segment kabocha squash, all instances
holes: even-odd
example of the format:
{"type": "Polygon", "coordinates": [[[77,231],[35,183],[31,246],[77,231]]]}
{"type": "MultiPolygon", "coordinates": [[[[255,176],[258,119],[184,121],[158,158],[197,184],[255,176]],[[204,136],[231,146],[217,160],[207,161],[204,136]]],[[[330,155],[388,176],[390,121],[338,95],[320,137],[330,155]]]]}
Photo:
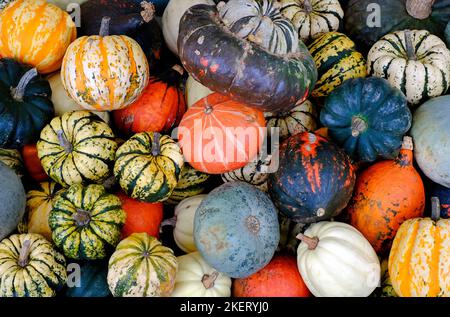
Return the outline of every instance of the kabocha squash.
{"type": "Polygon", "coordinates": [[[37,144],[38,155],[44,169],[51,178],[63,186],[67,187],[73,184],[101,183],[111,175],[117,144],[115,140],[114,135],[110,127],[94,113],[87,111],[76,111],[63,114],[61,117],[56,117],[42,130],[40,138],[37,144]]]}
{"type": "Polygon", "coordinates": [[[431,191],[431,195],[438,198],[440,202],[440,209],[441,211],[440,218],[445,219],[449,219],[450,217],[450,188],[445,187],[437,184],[434,184],[431,191]]]}
{"type": "Polygon", "coordinates": [[[75,285],[68,287],[64,293],[64,297],[107,297],[111,295],[107,281],[108,265],[108,261],[103,260],[101,261],[89,261],[80,263],[80,269],[79,284],[75,282],[75,285]]]}
{"type": "MultiPolygon", "coordinates": [[[[136,41],[125,35],[109,35],[109,17],[104,17],[102,21],[102,26],[98,35],[80,37],[69,46],[63,60],[61,71],[61,79],[64,87],[71,97],[81,106],[85,109],[96,111],[116,110],[126,107],[135,101],[142,93],[148,83],[149,75],[149,66],[143,51],[136,41]]],[[[82,20],[86,20],[85,15],[82,20]]]]}
{"type": "Polygon", "coordinates": [[[336,32],[330,32],[319,37],[308,46],[309,50],[316,64],[318,70],[319,78],[313,91],[311,96],[318,97],[326,97],[335,89],[348,79],[366,77],[367,68],[365,59],[362,54],[356,51],[354,42],[344,34],[336,32]]]}
{"type": "Polygon", "coordinates": [[[211,178],[209,174],[203,173],[193,168],[187,163],[183,167],[180,176],[179,180],[175,188],[166,203],[173,204],[177,204],[183,200],[187,198],[201,194],[207,190],[207,186],[211,178]]]}
{"type": "Polygon", "coordinates": [[[184,164],[184,160],[179,146],[174,140],[167,136],[162,136],[158,133],[148,132],[143,132],[133,136],[117,150],[114,171],[115,176],[124,192],[132,198],[151,203],[163,201],[169,198],[177,184],[184,164]]]}
{"type": "Polygon", "coordinates": [[[325,105],[321,112],[320,119],[323,125],[327,127],[329,135],[337,144],[341,145],[354,160],[369,162],[375,161],[379,157],[390,159],[396,158],[401,147],[403,135],[411,128],[412,116],[407,104],[407,100],[400,90],[390,86],[387,80],[378,78],[368,78],[364,79],[352,79],[347,81],[327,98],[325,105]]]}
{"type": "Polygon", "coordinates": [[[116,127],[125,134],[130,134],[149,131],[160,132],[168,132],[179,123],[186,110],[186,106],[184,96],[180,88],[179,88],[181,77],[184,71],[180,66],[176,65],[165,73],[157,77],[150,78],[150,82],[144,90],[143,94],[133,103],[125,109],[118,110],[113,112],[116,127]]]}
{"type": "Polygon", "coordinates": [[[372,47],[368,56],[368,72],[370,75],[387,79],[393,87],[400,89],[406,96],[409,103],[416,105],[432,97],[436,97],[445,93],[450,86],[450,51],[442,40],[426,31],[416,30],[406,30],[389,34],[385,36],[372,47]]]}
{"type": "Polygon", "coordinates": [[[58,252],[54,249],[51,243],[38,234],[15,234],[10,237],[5,239],[0,242],[0,297],[50,297],[55,296],[57,291],[63,287],[67,278],[65,258],[58,252]]]}
{"type": "Polygon", "coordinates": [[[52,232],[52,238],[55,244],[64,252],[65,256],[72,259],[91,260],[102,259],[106,257],[109,248],[116,246],[120,239],[120,235],[121,229],[125,222],[126,216],[125,212],[121,209],[121,201],[117,196],[107,193],[102,185],[89,185],[85,187],[80,184],[75,184],[56,197],[53,202],[53,208],[50,213],[48,222],[52,232]]]}
{"type": "Polygon", "coordinates": [[[447,23],[450,19],[450,3],[446,0],[350,0],[345,11],[345,25],[346,33],[357,42],[364,52],[368,51],[372,45],[385,35],[395,31],[407,29],[414,29],[427,30],[431,33],[443,38],[443,32],[447,23]]]}
{"type": "Polygon", "coordinates": [[[302,241],[299,246],[297,252],[298,269],[306,285],[313,295],[317,297],[368,297],[380,283],[380,265],[378,257],[370,244],[359,231],[347,224],[336,222],[322,222],[312,225],[302,234],[297,237],[302,241]]]}
{"type": "Polygon", "coordinates": [[[28,143],[30,143],[38,137],[40,131],[52,118],[54,113],[52,103],[50,99],[51,95],[50,84],[37,73],[36,69],[11,59],[0,59],[0,96],[2,101],[0,104],[0,113],[2,114],[0,118],[0,147],[5,148],[19,148],[28,143]]]}
{"type": "MultiPolygon", "coordinates": [[[[317,72],[314,62],[303,43],[297,39],[298,43],[293,43],[294,37],[283,35],[281,40],[284,44],[279,43],[276,49],[289,47],[295,51],[289,54],[273,54],[259,44],[239,37],[246,30],[250,31],[255,25],[245,26],[245,23],[237,23],[230,29],[224,25],[216,6],[198,5],[188,9],[181,20],[178,41],[178,51],[183,65],[193,78],[210,89],[228,96],[237,101],[251,105],[261,110],[273,112],[292,108],[296,103],[300,103],[307,99],[309,94],[313,90],[317,77],[317,72]],[[227,50],[217,49],[226,45],[227,50]]],[[[252,0],[228,2],[233,8],[233,12],[249,12],[248,18],[254,23],[266,21],[260,31],[277,34],[273,29],[278,27],[281,33],[285,33],[284,26],[288,30],[290,22],[282,18],[276,3],[272,0],[266,0],[259,2],[252,0]]],[[[256,42],[260,40],[265,41],[267,37],[255,37],[251,39],[256,42]]],[[[220,10],[224,16],[226,5],[220,10]]],[[[229,23],[234,23],[230,18],[229,23]]]]}
{"type": "Polygon", "coordinates": [[[24,173],[24,169],[23,162],[21,155],[19,151],[14,149],[1,149],[0,147],[0,162],[4,164],[14,170],[19,177],[22,177],[24,173]]]}
{"type": "Polygon", "coordinates": [[[230,297],[231,293],[231,286],[232,282],[230,278],[208,265],[198,252],[194,252],[189,254],[177,257],[178,267],[174,289],[170,297],[230,297]]]}
{"type": "Polygon", "coordinates": [[[298,32],[300,39],[306,42],[311,39],[315,39],[325,33],[337,31],[343,23],[344,12],[338,0],[329,0],[325,1],[321,0],[280,0],[281,6],[280,10],[283,16],[291,21],[298,32]]]}
{"type": "Polygon", "coordinates": [[[109,267],[107,279],[112,294],[116,297],[165,297],[169,296],[173,290],[178,267],[177,259],[174,255],[172,250],[162,245],[156,238],[152,237],[145,233],[134,233],[129,237],[121,241],[109,261],[109,267]]]}
{"type": "Polygon", "coordinates": [[[12,233],[16,228],[25,213],[26,199],[25,191],[21,181],[17,174],[10,168],[4,164],[0,162],[0,184],[2,184],[2,190],[0,190],[0,199],[2,206],[0,209],[0,240],[12,233]]]}
{"type": "Polygon", "coordinates": [[[411,132],[415,145],[415,157],[418,164],[423,173],[434,182],[450,188],[450,148],[448,145],[450,141],[450,96],[444,96],[432,99],[418,108],[414,114],[413,126],[411,132]]]}
{"type": "Polygon", "coordinates": [[[355,169],[346,153],[337,146],[324,138],[312,133],[305,132],[291,137],[282,143],[280,147],[279,167],[277,171],[269,175],[269,193],[277,208],[285,215],[297,222],[308,223],[329,219],[336,216],[347,206],[352,194],[355,182],[355,169]]]}
{"type": "Polygon", "coordinates": [[[28,144],[22,147],[21,152],[23,160],[27,173],[27,175],[31,177],[34,181],[39,182],[45,181],[51,179],[47,174],[42,166],[41,162],[39,158],[36,144],[28,144]]]}
{"type": "Polygon", "coordinates": [[[231,182],[214,189],[202,202],[196,212],[194,220],[194,239],[196,247],[207,263],[217,270],[233,278],[242,278],[247,277],[261,269],[269,263],[277,247],[280,236],[276,208],[265,193],[244,182],[231,182]]]}
{"type": "Polygon", "coordinates": [[[252,108],[244,104],[232,100],[218,93],[207,96],[188,109],[178,128],[178,137],[185,159],[191,166],[200,171],[211,174],[219,174],[228,172],[242,167],[255,158],[263,142],[265,122],[263,112],[252,108]]]}
{"type": "Polygon", "coordinates": [[[450,276],[448,272],[450,257],[450,248],[447,247],[450,243],[450,219],[439,219],[439,202],[437,198],[432,198],[432,218],[419,218],[411,219],[403,223],[398,231],[393,243],[389,258],[389,273],[394,290],[401,297],[450,297],[450,276]]]}
{"type": "Polygon", "coordinates": [[[358,176],[352,200],[347,208],[350,219],[350,224],[360,231],[372,245],[378,254],[384,254],[389,251],[392,242],[399,227],[405,220],[423,216],[425,204],[425,189],[420,176],[413,166],[413,145],[412,138],[405,137],[398,159],[379,162],[369,167],[358,176]]]}
{"type": "Polygon", "coordinates": [[[0,56],[15,59],[23,63],[33,65],[40,73],[50,73],[59,69],[61,65],[63,57],[70,43],[76,39],[76,27],[69,14],[63,10],[52,4],[48,4],[46,0],[17,0],[0,12],[0,56]]]}
{"type": "Polygon", "coordinates": [[[297,262],[295,257],[287,255],[277,255],[271,260],[269,264],[259,271],[246,278],[236,279],[233,284],[233,297],[308,297],[312,295],[303,281],[297,267],[297,262]]]}
{"type": "Polygon", "coordinates": [[[308,99],[306,101],[290,110],[285,112],[278,113],[272,113],[268,112],[264,114],[267,122],[267,128],[279,128],[279,136],[281,140],[283,140],[293,135],[304,132],[317,130],[317,119],[318,115],[315,106],[308,99]]]}
{"type": "Polygon", "coordinates": [[[197,81],[191,76],[190,75],[186,81],[185,90],[185,95],[188,109],[190,107],[202,99],[213,93],[210,89],[201,84],[197,81]]]}

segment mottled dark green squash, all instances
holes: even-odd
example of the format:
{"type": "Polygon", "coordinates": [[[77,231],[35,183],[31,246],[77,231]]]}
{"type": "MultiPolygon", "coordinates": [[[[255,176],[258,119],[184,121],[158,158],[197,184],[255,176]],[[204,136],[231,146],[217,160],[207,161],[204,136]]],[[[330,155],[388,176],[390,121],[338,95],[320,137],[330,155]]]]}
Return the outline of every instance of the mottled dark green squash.
{"type": "Polygon", "coordinates": [[[70,287],[68,286],[64,294],[67,297],[107,297],[111,295],[107,281],[108,265],[108,261],[89,261],[82,263],[74,263],[75,265],[79,265],[80,271],[80,279],[79,284],[74,283],[74,285],[72,284],[70,271],[69,273],[68,280],[71,282],[70,287]]]}

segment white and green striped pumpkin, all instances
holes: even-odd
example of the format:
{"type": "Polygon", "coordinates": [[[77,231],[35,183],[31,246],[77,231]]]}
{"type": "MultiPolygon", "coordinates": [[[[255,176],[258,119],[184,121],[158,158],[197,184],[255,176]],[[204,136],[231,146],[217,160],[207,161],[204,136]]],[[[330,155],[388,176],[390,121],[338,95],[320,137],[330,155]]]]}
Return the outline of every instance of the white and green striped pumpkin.
{"type": "Polygon", "coordinates": [[[134,135],[117,150],[114,171],[115,176],[123,190],[132,198],[147,202],[158,202],[167,200],[170,196],[177,185],[184,163],[183,155],[179,146],[175,141],[168,136],[157,133],[149,132],[143,132],[134,135]]]}
{"type": "Polygon", "coordinates": [[[23,160],[19,151],[15,149],[6,149],[0,148],[0,162],[4,163],[7,166],[14,170],[19,177],[22,177],[24,172],[23,160]]]}
{"type": "Polygon", "coordinates": [[[337,31],[343,22],[344,12],[338,0],[280,0],[281,6],[281,12],[283,16],[290,20],[298,31],[299,38],[305,42],[311,39],[314,39],[325,33],[337,31]]]}
{"type": "Polygon", "coordinates": [[[268,112],[264,114],[266,119],[268,129],[275,128],[279,128],[279,136],[281,141],[293,135],[304,132],[315,131],[317,127],[317,111],[315,106],[308,99],[306,101],[290,110],[286,112],[278,113],[272,113],[268,112]]]}
{"type": "Polygon", "coordinates": [[[427,99],[445,94],[450,85],[450,51],[441,39],[425,30],[405,30],[392,33],[385,36],[374,45],[371,49],[368,56],[368,74],[370,75],[387,79],[391,85],[401,90],[406,96],[409,103],[415,105],[419,104],[427,99]]]}
{"type": "Polygon", "coordinates": [[[164,246],[155,238],[145,233],[134,233],[119,243],[109,262],[107,280],[111,293],[116,297],[168,297],[172,292],[174,287],[178,266],[177,260],[172,250],[164,246]]]}
{"type": "Polygon", "coordinates": [[[223,2],[218,4],[219,15],[226,27],[237,36],[255,43],[267,49],[271,52],[277,54],[282,54],[295,53],[298,49],[299,40],[297,31],[289,20],[283,17],[280,11],[280,4],[274,0],[231,0],[225,4],[223,2]]]}
{"type": "Polygon", "coordinates": [[[170,204],[176,205],[184,199],[197,195],[202,194],[206,189],[206,185],[211,175],[201,172],[195,169],[186,163],[183,167],[180,176],[180,178],[176,186],[168,200],[166,202],[170,204]]]}
{"type": "Polygon", "coordinates": [[[75,184],[58,196],[53,202],[53,208],[49,215],[49,225],[52,232],[52,238],[54,242],[63,252],[66,257],[79,260],[93,260],[106,258],[108,248],[115,247],[120,240],[121,233],[121,229],[125,223],[126,214],[122,209],[120,200],[117,196],[107,193],[104,187],[100,185],[93,184],[86,187],[80,184],[75,184]]]}
{"type": "Polygon", "coordinates": [[[50,297],[55,296],[57,291],[63,287],[67,279],[66,266],[65,260],[62,254],[55,250],[51,243],[47,241],[44,237],[38,234],[28,233],[30,234],[15,234],[5,239],[0,242],[0,297],[50,297]]]}
{"type": "Polygon", "coordinates": [[[40,139],[37,144],[38,155],[45,172],[55,181],[65,187],[75,184],[100,183],[107,179],[112,173],[112,167],[114,163],[115,153],[118,147],[113,133],[110,127],[94,113],[87,111],[76,111],[66,113],[59,117],[54,118],[41,132],[40,139]]]}

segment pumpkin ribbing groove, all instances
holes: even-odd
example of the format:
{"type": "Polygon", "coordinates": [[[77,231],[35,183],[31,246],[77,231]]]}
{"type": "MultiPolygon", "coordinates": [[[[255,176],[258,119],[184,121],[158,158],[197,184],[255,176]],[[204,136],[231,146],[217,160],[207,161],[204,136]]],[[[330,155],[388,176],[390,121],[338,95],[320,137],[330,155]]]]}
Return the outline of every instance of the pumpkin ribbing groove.
{"type": "Polygon", "coordinates": [[[23,101],[23,98],[25,93],[25,89],[32,79],[36,77],[38,73],[36,68],[31,68],[33,69],[28,70],[21,78],[17,86],[18,87],[12,87],[11,90],[11,94],[14,100],[19,102],[23,101]]]}

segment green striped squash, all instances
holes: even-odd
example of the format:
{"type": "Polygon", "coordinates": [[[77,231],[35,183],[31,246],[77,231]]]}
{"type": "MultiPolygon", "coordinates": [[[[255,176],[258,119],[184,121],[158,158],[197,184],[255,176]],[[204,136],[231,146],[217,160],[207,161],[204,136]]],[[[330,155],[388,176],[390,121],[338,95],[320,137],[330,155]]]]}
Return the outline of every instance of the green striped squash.
{"type": "Polygon", "coordinates": [[[55,296],[57,291],[63,287],[67,278],[65,260],[63,256],[53,248],[52,244],[39,234],[16,234],[5,239],[0,242],[0,297],[50,297],[55,296]]]}
{"type": "Polygon", "coordinates": [[[168,199],[177,185],[184,163],[183,155],[180,148],[176,142],[168,136],[162,136],[158,133],[148,132],[143,132],[137,134],[132,137],[119,148],[116,154],[116,160],[114,168],[114,173],[116,178],[119,182],[122,189],[132,198],[151,203],[163,201],[168,199]]]}
{"type": "Polygon", "coordinates": [[[173,290],[175,282],[178,266],[177,260],[172,250],[164,246],[155,238],[145,233],[135,233],[120,242],[110,259],[107,279],[110,290],[115,297],[168,297],[173,290]]]}
{"type": "Polygon", "coordinates": [[[419,104],[430,98],[439,96],[445,94],[450,85],[450,52],[445,43],[441,39],[425,30],[406,30],[392,33],[385,36],[372,47],[368,56],[368,72],[370,75],[387,79],[391,85],[401,90],[406,96],[409,103],[415,105],[419,104]]]}
{"type": "Polygon", "coordinates": [[[355,43],[344,34],[336,32],[330,32],[321,36],[311,43],[308,48],[316,64],[319,75],[319,79],[312,93],[313,97],[327,97],[333,90],[341,85],[345,81],[352,78],[357,78],[366,77],[366,62],[362,54],[355,50],[355,43]]]}
{"type": "Polygon", "coordinates": [[[69,258],[83,260],[91,260],[102,259],[106,257],[109,248],[116,246],[120,239],[121,229],[125,222],[126,215],[121,206],[121,201],[117,196],[107,193],[103,186],[93,184],[86,187],[80,184],[75,184],[60,195],[53,202],[53,208],[49,215],[49,225],[52,232],[52,238],[54,242],[59,248],[63,250],[65,256],[69,258]]]}
{"type": "Polygon", "coordinates": [[[6,149],[0,148],[0,161],[15,171],[18,176],[22,178],[24,171],[23,161],[21,155],[19,151],[15,149],[6,149]]]}
{"type": "Polygon", "coordinates": [[[199,171],[195,169],[188,164],[185,164],[181,172],[180,178],[177,184],[170,197],[166,202],[170,204],[175,205],[187,198],[201,194],[206,190],[206,186],[209,179],[210,179],[210,175],[199,171]]]}
{"type": "Polygon", "coordinates": [[[88,111],[75,111],[66,113],[59,117],[54,118],[41,132],[40,139],[37,144],[38,155],[42,165],[47,174],[55,181],[65,187],[75,184],[101,183],[111,175],[117,144],[113,133],[110,127],[99,117],[93,113],[88,111]]]}

